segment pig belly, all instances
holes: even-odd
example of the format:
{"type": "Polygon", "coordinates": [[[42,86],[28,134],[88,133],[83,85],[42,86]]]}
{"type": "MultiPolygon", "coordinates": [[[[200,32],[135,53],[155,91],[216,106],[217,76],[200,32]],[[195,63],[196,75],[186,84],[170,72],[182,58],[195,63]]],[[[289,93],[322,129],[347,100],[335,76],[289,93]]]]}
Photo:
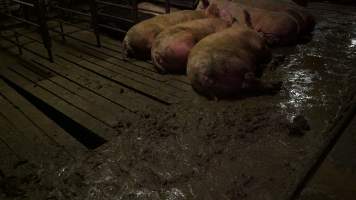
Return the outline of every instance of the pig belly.
{"type": "Polygon", "coordinates": [[[159,71],[163,72],[178,73],[185,73],[188,56],[191,50],[196,43],[205,37],[211,34],[222,30],[229,27],[230,25],[224,21],[217,18],[210,18],[206,19],[201,19],[195,20],[177,25],[167,29],[158,35],[153,45],[151,53],[152,58],[153,62],[159,71]]]}
{"type": "Polygon", "coordinates": [[[185,22],[197,19],[205,18],[206,16],[203,11],[194,11],[186,10],[184,11],[180,11],[168,14],[160,15],[147,20],[141,22],[133,26],[127,33],[123,41],[124,48],[127,56],[142,59],[150,59],[152,44],[157,35],[165,29],[176,24],[185,22]]]}
{"type": "Polygon", "coordinates": [[[246,75],[255,74],[259,66],[257,66],[263,62],[268,62],[269,59],[266,59],[266,55],[270,55],[270,52],[263,38],[258,35],[255,31],[246,28],[235,26],[209,36],[208,36],[203,39],[192,49],[188,59],[187,70],[187,74],[193,88],[200,94],[211,97],[226,97],[238,95],[245,86],[246,80],[246,75]]]}

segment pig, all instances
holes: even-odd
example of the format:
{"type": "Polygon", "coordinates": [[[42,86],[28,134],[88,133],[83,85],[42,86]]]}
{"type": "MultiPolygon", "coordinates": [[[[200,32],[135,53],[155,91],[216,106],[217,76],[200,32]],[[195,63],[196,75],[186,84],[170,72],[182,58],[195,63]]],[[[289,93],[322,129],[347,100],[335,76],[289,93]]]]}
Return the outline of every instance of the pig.
{"type": "Polygon", "coordinates": [[[307,5],[307,1],[299,0],[301,1],[295,1],[293,2],[289,0],[231,0],[234,2],[253,7],[272,11],[277,12],[283,12],[288,14],[292,17],[298,22],[301,29],[301,33],[304,34],[310,33],[314,28],[316,23],[314,17],[304,8],[298,5],[307,5]]]}
{"type": "Polygon", "coordinates": [[[236,3],[234,3],[224,0],[213,0],[207,9],[208,13],[212,12],[216,12],[216,10],[224,15],[229,14],[233,17],[239,21],[244,21],[244,24],[248,25],[255,30],[262,33],[267,40],[270,45],[285,45],[294,44],[298,40],[299,34],[299,27],[297,22],[291,17],[285,13],[275,12],[251,7],[236,3]]]}
{"type": "Polygon", "coordinates": [[[199,19],[179,24],[171,27],[165,30],[159,34],[156,38],[151,50],[153,62],[159,71],[163,72],[178,73],[185,73],[187,60],[189,54],[191,49],[198,42],[203,38],[213,33],[218,32],[229,27],[231,25],[231,21],[230,23],[218,18],[207,18],[205,19],[199,19]]]}
{"type": "Polygon", "coordinates": [[[180,11],[162,15],[156,16],[147,20],[145,20],[133,26],[127,33],[123,41],[123,45],[125,52],[128,57],[133,57],[141,59],[146,60],[150,59],[152,44],[156,36],[165,29],[176,24],[186,22],[191,20],[205,18],[207,17],[204,11],[200,11],[184,10],[185,11],[180,11]]]}
{"type": "Polygon", "coordinates": [[[262,9],[244,5],[239,3],[231,2],[227,0],[212,0],[210,4],[206,10],[207,13],[211,13],[220,12],[222,16],[229,14],[238,21],[242,21],[247,19],[246,23],[249,23],[253,29],[264,34],[264,36],[271,45],[289,45],[294,44],[300,41],[300,37],[301,39],[304,34],[304,27],[300,25],[302,20],[297,13],[293,13],[298,16],[295,17],[287,12],[279,12],[262,9]],[[244,19],[243,16],[248,13],[249,17],[244,19]]]}
{"type": "Polygon", "coordinates": [[[287,45],[288,44],[294,44],[297,38],[298,41],[309,35],[313,30],[315,26],[315,21],[313,16],[308,13],[305,9],[290,1],[286,0],[273,0],[269,1],[261,0],[212,0],[208,2],[208,0],[204,0],[204,6],[208,9],[214,4],[223,12],[228,12],[236,18],[241,15],[242,11],[246,10],[250,15],[251,22],[257,31],[265,32],[267,37],[268,35],[272,41],[277,39],[281,41],[274,41],[274,43],[287,45]]]}
{"type": "Polygon", "coordinates": [[[255,31],[245,26],[234,23],[231,27],[219,32],[209,35],[196,44],[191,51],[188,58],[187,71],[187,75],[193,88],[199,93],[211,98],[222,98],[235,96],[246,90],[256,90],[272,88],[270,84],[264,85],[256,76],[257,72],[261,70],[261,64],[268,63],[271,58],[271,52],[264,38],[255,31]]]}

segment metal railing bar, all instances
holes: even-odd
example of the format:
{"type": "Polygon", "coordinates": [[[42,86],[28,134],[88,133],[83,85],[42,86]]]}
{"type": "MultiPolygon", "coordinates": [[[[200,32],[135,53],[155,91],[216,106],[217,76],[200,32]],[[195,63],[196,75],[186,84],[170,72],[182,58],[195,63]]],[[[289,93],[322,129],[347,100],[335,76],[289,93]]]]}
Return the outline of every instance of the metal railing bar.
{"type": "Polygon", "coordinates": [[[98,15],[101,16],[102,16],[114,19],[120,21],[124,21],[130,23],[135,23],[135,21],[133,20],[128,19],[120,17],[107,14],[106,13],[98,12],[98,15]]]}
{"type": "Polygon", "coordinates": [[[89,17],[91,16],[90,14],[75,10],[74,9],[66,8],[56,5],[54,5],[51,7],[58,9],[68,12],[69,12],[80,15],[89,17]]]}
{"type": "Polygon", "coordinates": [[[128,9],[132,9],[132,6],[128,6],[126,5],[120,4],[109,2],[99,0],[95,0],[96,3],[104,4],[105,5],[112,6],[120,8],[128,9]]]}
{"type": "Polygon", "coordinates": [[[43,42],[41,41],[26,35],[13,30],[10,30],[15,34],[8,36],[2,36],[4,37],[13,38],[11,37],[16,37],[16,33],[17,35],[18,36],[23,37],[33,41],[37,42],[41,44],[43,44],[43,42]]]}
{"type": "Polygon", "coordinates": [[[128,31],[124,30],[110,26],[102,24],[98,24],[99,27],[105,28],[119,32],[125,33],[128,31]]]}
{"type": "Polygon", "coordinates": [[[10,0],[13,2],[23,5],[28,6],[33,8],[36,6],[34,4],[22,1],[18,0],[10,0]]]}
{"type": "Polygon", "coordinates": [[[1,12],[0,14],[14,19],[27,24],[37,27],[40,27],[40,25],[28,20],[24,19],[20,17],[15,16],[10,14],[3,13],[1,12]]]}
{"type": "MultiPolygon", "coordinates": [[[[90,27],[89,26],[87,27],[80,26],[76,24],[74,24],[65,20],[61,19],[54,19],[51,21],[55,21],[61,23],[70,25],[79,29],[84,30],[90,31],[94,29],[90,27]]],[[[57,27],[52,27],[54,28],[50,28],[51,30],[57,27]]]]}
{"type": "MultiPolygon", "coordinates": [[[[84,40],[82,40],[78,38],[71,35],[72,34],[72,32],[69,33],[61,33],[61,32],[56,30],[52,30],[53,32],[61,34],[64,34],[65,36],[70,38],[84,43],[85,44],[93,46],[97,46],[96,45],[91,43],[84,40]]],[[[73,31],[73,32],[74,33],[78,31],[73,31]]]]}

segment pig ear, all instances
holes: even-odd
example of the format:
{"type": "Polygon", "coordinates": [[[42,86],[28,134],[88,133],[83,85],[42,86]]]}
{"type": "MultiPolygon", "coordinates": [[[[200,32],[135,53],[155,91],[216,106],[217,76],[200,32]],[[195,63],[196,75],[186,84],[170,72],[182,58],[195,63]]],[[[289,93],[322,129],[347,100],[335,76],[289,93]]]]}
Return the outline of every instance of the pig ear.
{"type": "Polygon", "coordinates": [[[251,16],[249,12],[248,11],[244,9],[243,11],[243,15],[244,19],[242,20],[246,23],[244,24],[250,28],[253,28],[251,20],[251,16]]]}
{"type": "Polygon", "coordinates": [[[216,17],[221,19],[225,21],[230,24],[233,24],[236,20],[229,12],[224,9],[219,9],[218,5],[213,3],[209,5],[209,6],[206,10],[206,14],[211,17],[216,17]]]}
{"type": "Polygon", "coordinates": [[[227,10],[222,9],[219,14],[219,17],[230,24],[232,24],[237,20],[231,15],[232,14],[226,11],[227,10]]]}
{"type": "Polygon", "coordinates": [[[207,16],[212,17],[218,17],[220,16],[219,9],[217,5],[213,3],[214,4],[210,4],[205,11],[207,16]]]}

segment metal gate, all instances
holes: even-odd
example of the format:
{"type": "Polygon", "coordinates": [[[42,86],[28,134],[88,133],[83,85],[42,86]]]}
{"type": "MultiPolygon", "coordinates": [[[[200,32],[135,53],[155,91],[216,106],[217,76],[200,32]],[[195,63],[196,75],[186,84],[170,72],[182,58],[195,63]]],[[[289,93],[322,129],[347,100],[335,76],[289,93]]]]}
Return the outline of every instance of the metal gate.
{"type": "MultiPolygon", "coordinates": [[[[5,23],[1,23],[0,28],[0,37],[9,42],[17,46],[20,54],[22,54],[22,50],[24,49],[33,53],[39,54],[23,46],[20,41],[19,36],[25,37],[29,39],[43,44],[47,51],[49,61],[53,62],[51,38],[48,31],[47,22],[47,15],[46,11],[47,5],[45,0],[24,0],[26,1],[18,0],[2,0],[1,3],[0,15],[7,20],[13,20],[25,26],[31,26],[36,28],[41,36],[41,40],[37,40],[20,33],[4,24],[5,23]],[[36,14],[35,19],[32,19],[27,15],[28,11],[33,11],[31,12],[36,14]],[[8,31],[12,32],[12,36],[7,36],[3,35],[3,31],[8,31]],[[18,13],[14,13],[21,8],[26,12],[18,13]]],[[[42,57],[44,55],[39,55],[42,57]]]]}

